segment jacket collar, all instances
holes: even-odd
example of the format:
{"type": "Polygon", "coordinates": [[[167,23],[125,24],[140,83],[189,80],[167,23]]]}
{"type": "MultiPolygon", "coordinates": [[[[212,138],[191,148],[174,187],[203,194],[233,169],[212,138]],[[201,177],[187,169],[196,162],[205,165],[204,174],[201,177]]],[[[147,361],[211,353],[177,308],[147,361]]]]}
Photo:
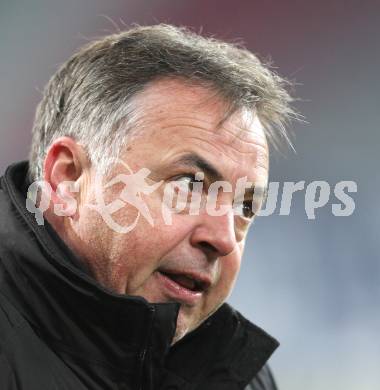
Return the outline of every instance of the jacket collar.
{"type": "Polygon", "coordinates": [[[8,167],[0,185],[0,242],[4,243],[0,248],[0,256],[5,270],[0,289],[27,319],[33,327],[60,355],[86,361],[90,375],[97,376],[111,375],[130,378],[128,385],[134,388],[144,378],[146,388],[157,388],[158,383],[175,384],[182,389],[207,381],[207,389],[222,388],[220,384],[233,383],[241,389],[251,380],[278,346],[277,341],[225,304],[195,331],[170,348],[170,343],[174,334],[179,304],[150,304],[143,298],[115,294],[105,289],[87,274],[80,261],[58,237],[48,233],[45,226],[37,225],[34,215],[25,210],[27,184],[26,178],[27,162],[22,162],[8,167]]]}

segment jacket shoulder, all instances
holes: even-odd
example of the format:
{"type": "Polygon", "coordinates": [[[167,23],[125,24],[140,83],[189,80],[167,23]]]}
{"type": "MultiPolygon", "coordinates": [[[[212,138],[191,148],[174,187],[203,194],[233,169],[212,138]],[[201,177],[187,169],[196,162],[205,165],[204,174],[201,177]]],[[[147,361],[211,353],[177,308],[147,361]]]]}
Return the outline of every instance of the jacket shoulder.
{"type": "Polygon", "coordinates": [[[245,389],[246,390],[278,390],[274,379],[271,371],[268,365],[266,364],[253,379],[248,385],[245,389]]]}

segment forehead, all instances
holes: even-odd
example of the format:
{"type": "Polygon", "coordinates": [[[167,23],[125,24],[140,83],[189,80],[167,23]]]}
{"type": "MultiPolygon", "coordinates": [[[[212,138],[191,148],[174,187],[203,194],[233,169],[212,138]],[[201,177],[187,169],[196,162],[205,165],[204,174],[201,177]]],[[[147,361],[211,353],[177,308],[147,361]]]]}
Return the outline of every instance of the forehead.
{"type": "Polygon", "coordinates": [[[156,160],[162,161],[175,158],[186,152],[194,152],[224,168],[229,176],[252,176],[253,173],[265,175],[268,168],[268,148],[265,133],[259,120],[253,112],[245,110],[237,111],[225,120],[228,105],[214,91],[198,85],[191,85],[187,82],[165,79],[153,83],[135,99],[135,103],[137,118],[137,126],[131,137],[132,144],[137,144],[148,153],[154,153],[156,160]],[[248,175],[241,175],[245,172],[249,171],[248,175]]]}

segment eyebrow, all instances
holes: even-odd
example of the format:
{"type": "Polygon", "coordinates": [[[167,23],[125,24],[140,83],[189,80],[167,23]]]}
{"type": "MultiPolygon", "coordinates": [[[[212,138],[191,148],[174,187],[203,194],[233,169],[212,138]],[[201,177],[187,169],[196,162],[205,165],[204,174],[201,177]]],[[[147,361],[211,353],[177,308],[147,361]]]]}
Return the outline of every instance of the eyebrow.
{"type": "MultiPolygon", "coordinates": [[[[173,163],[177,165],[183,165],[194,168],[198,169],[202,172],[213,181],[226,181],[223,175],[211,164],[197,153],[187,153],[177,159],[173,163]]],[[[261,190],[263,203],[265,201],[268,195],[268,187],[259,187],[254,185],[250,188],[246,188],[245,195],[250,195],[253,199],[255,190],[261,190]]]]}
{"type": "MultiPolygon", "coordinates": [[[[218,169],[202,157],[196,153],[192,152],[193,153],[188,153],[181,156],[173,162],[173,164],[186,166],[194,168],[199,170],[205,173],[205,175],[213,181],[226,181],[224,177],[218,170],[218,169]]],[[[253,198],[255,191],[260,190],[263,197],[262,201],[265,201],[268,194],[268,190],[267,186],[263,187],[259,187],[254,185],[250,188],[246,188],[245,194],[253,198]]]]}
{"type": "Polygon", "coordinates": [[[174,164],[187,166],[198,169],[203,172],[204,172],[206,176],[210,178],[214,181],[224,181],[225,179],[223,175],[218,171],[216,167],[215,167],[202,157],[195,153],[189,153],[179,157],[178,159],[174,161],[174,164]]]}

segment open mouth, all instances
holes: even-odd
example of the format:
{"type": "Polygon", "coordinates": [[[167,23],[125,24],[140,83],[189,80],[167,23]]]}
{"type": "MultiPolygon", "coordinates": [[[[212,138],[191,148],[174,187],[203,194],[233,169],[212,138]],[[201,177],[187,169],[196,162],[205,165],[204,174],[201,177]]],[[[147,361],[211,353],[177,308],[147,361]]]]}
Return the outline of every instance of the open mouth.
{"type": "Polygon", "coordinates": [[[204,281],[198,279],[189,275],[182,274],[178,274],[173,272],[163,271],[158,271],[167,278],[173,281],[181,287],[194,292],[202,292],[206,290],[208,286],[207,285],[208,283],[204,281]]]}

